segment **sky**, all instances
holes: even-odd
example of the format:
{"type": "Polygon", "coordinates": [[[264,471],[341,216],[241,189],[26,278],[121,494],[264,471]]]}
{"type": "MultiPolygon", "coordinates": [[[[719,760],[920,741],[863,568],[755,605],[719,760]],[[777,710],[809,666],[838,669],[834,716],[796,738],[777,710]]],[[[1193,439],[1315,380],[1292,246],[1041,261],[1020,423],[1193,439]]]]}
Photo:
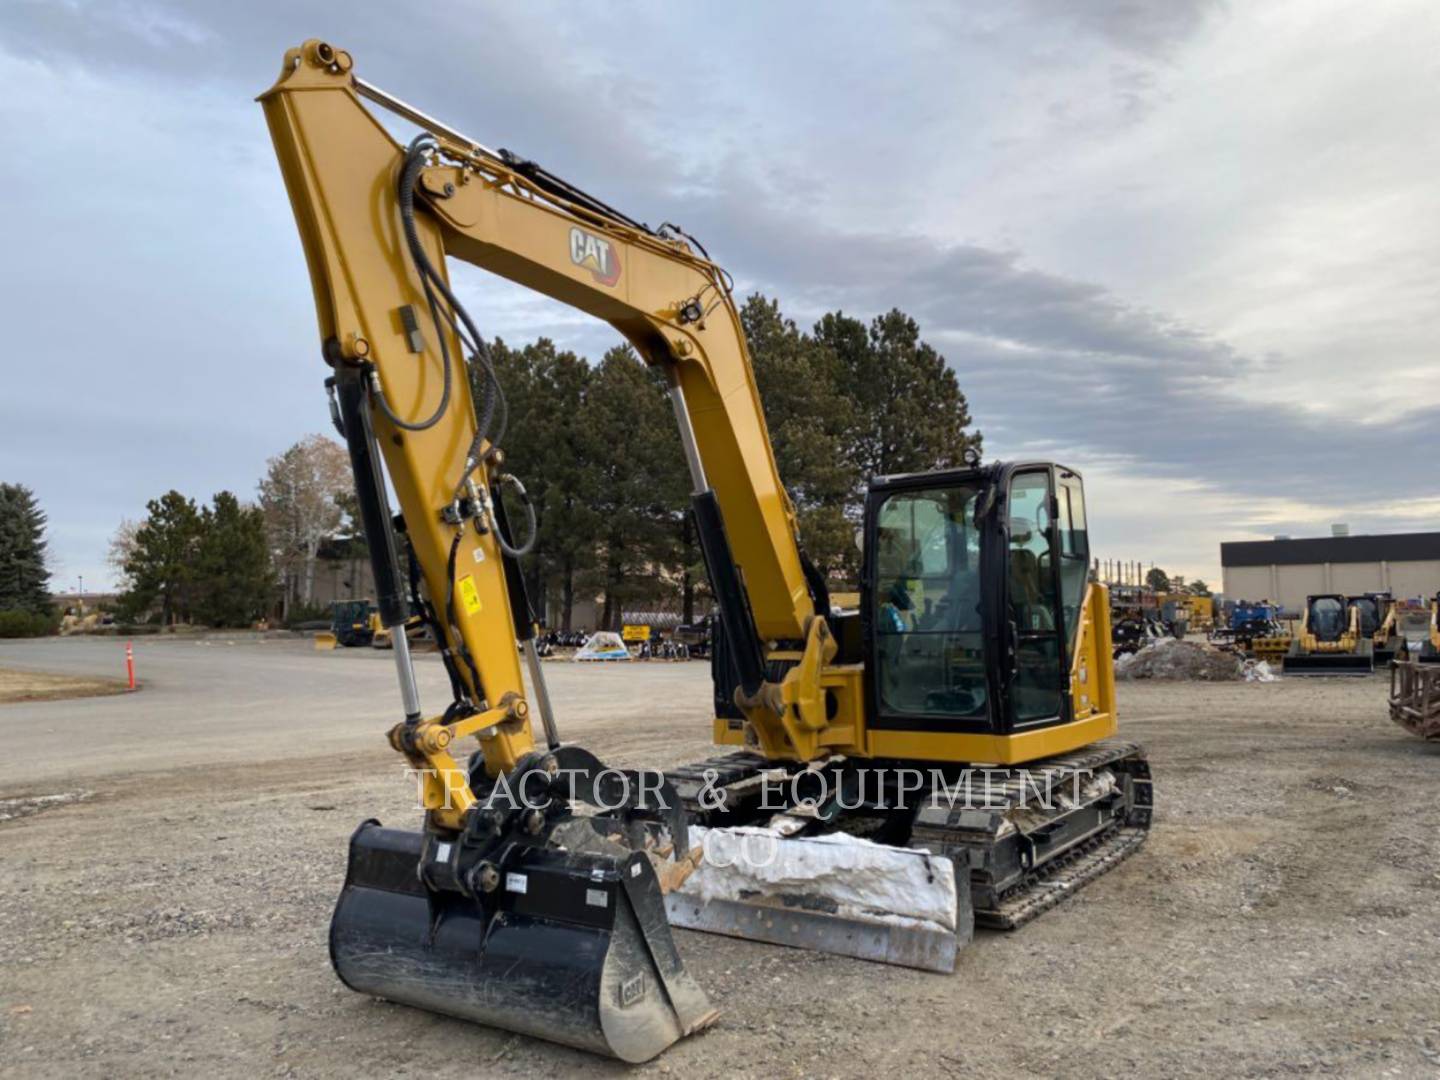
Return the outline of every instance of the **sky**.
{"type": "MultiPolygon", "coordinates": [[[[899,306],[954,366],[990,458],[1053,457],[1085,474],[1095,555],[1151,563],[1218,585],[1220,541],[1325,534],[1339,521],[1356,533],[1440,529],[1440,299],[1435,272],[1440,164],[1440,7],[1430,2],[1318,0],[1029,0],[1003,5],[934,3],[383,3],[10,0],[0,6],[0,177],[9,218],[0,252],[0,308],[9,339],[0,402],[0,479],[31,485],[48,513],[55,590],[112,584],[107,547],[116,525],[172,486],[202,501],[225,488],[251,499],[268,458],[328,425],[315,316],[301,248],[256,96],[273,82],[286,48],[318,36],[352,52],[358,74],[479,140],[534,159],[644,222],[678,221],[735,275],[738,297],[762,290],[804,327],[830,309],[868,318],[899,306]]],[[[462,297],[486,334],[519,343],[544,335],[595,359],[618,338],[609,326],[475,270],[451,264],[462,297]]]]}

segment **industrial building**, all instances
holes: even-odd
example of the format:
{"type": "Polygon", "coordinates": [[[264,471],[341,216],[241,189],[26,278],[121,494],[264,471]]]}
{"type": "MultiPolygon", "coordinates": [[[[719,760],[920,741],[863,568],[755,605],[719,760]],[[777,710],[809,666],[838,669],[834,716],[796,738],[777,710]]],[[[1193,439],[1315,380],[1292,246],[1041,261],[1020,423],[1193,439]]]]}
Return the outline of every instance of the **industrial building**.
{"type": "Polygon", "coordinates": [[[1229,599],[1272,600],[1291,612],[1302,610],[1307,595],[1330,593],[1353,595],[1366,592],[1388,591],[1398,599],[1433,596],[1440,587],[1440,532],[1407,533],[1374,535],[1349,535],[1343,526],[1335,526],[1334,535],[1326,537],[1227,542],[1220,544],[1224,594],[1229,599]]]}

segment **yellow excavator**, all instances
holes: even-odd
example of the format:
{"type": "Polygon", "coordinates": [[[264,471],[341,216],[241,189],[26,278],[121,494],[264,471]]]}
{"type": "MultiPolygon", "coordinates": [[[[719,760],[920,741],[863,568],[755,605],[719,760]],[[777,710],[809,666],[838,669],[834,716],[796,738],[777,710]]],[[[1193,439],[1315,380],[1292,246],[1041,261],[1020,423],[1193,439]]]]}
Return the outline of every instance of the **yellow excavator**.
{"type": "Polygon", "coordinates": [[[717,1016],[675,950],[671,923],[947,971],[973,923],[1016,927],[1133,852],[1150,828],[1152,799],[1144,751],[1117,733],[1107,591],[1091,581],[1082,477],[1053,462],[985,464],[871,480],[865,504],[860,607],[838,611],[798,539],[795,513],[778,475],[728,275],[678,226],[647,227],[520,155],[484,146],[358,77],[348,52],[313,39],[286,53],[278,82],[260,97],[300,232],[313,286],[333,421],[348,446],[384,627],[421,612],[439,646],[452,700],[424,709],[404,633],[392,636],[403,714],[387,737],[420,775],[421,828],[358,827],[330,930],[331,959],[340,979],[357,991],[641,1062],[717,1016]],[[609,322],[667,382],[693,486],[692,512],[719,613],[712,659],[718,756],[675,771],[607,769],[587,751],[559,739],[519,563],[534,542],[535,514],[504,456],[504,375],[448,282],[446,257],[473,264],[609,322]],[[746,857],[743,883],[720,842],[758,839],[769,854],[746,857]],[[421,129],[408,146],[397,142],[362,100],[421,129]],[[936,898],[931,921],[902,914],[919,897],[936,898]],[[409,537],[402,569],[397,532],[409,537]]]}

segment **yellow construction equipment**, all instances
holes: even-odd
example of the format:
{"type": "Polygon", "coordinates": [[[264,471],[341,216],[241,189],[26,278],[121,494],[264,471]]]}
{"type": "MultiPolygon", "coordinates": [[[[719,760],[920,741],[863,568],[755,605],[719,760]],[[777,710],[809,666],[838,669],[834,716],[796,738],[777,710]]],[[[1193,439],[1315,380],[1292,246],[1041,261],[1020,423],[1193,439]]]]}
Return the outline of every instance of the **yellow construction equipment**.
{"type": "Polygon", "coordinates": [[[321,650],[332,650],[339,646],[352,647],[372,644],[374,634],[381,624],[373,603],[364,599],[334,602],[331,609],[331,625],[329,630],[316,633],[314,640],[315,648],[321,650]]]}
{"type": "Polygon", "coordinates": [[[420,611],[440,646],[453,698],[440,710],[423,710],[405,635],[392,635],[404,715],[388,739],[421,775],[422,831],[359,826],[331,928],[331,956],[340,978],[359,991],[640,1062],[717,1015],[675,952],[670,922],[947,971],[974,920],[1007,928],[1024,922],[1137,849],[1151,823],[1150,773],[1140,746],[1117,738],[1107,590],[1091,582],[1082,478],[1049,461],[982,465],[871,480],[865,506],[860,609],[838,612],[798,542],[795,512],[778,475],[728,275],[678,226],[647,227],[520,155],[485,147],[357,77],[347,52],[314,39],[286,53],[279,79],[261,98],[310,269],[334,419],[348,446],[385,628],[420,611]],[[716,740],[731,752],[669,773],[612,770],[558,736],[519,563],[534,542],[535,513],[503,454],[503,376],[447,280],[447,255],[495,273],[611,323],[667,381],[693,485],[692,513],[719,612],[713,655],[716,740]],[[423,130],[404,146],[362,105],[362,97],[423,130]],[[714,852],[759,836],[771,855],[722,860],[714,852]],[[409,581],[399,568],[396,528],[408,535],[409,581]],[[401,513],[388,506],[387,472],[401,513]]]}
{"type": "Polygon", "coordinates": [[[1355,595],[1347,597],[1347,603],[1357,614],[1359,635],[1370,639],[1372,658],[1374,666],[1388,665],[1405,646],[1399,631],[1396,606],[1392,597],[1387,591],[1355,595]]]}
{"type": "Polygon", "coordinates": [[[1191,632],[1207,633],[1214,627],[1214,599],[1210,596],[1201,596],[1190,594],[1185,594],[1180,598],[1188,610],[1188,627],[1191,632]]]}
{"type": "Polygon", "coordinates": [[[1300,629],[1283,660],[1282,670],[1285,675],[1317,676],[1340,675],[1370,675],[1373,671],[1373,641],[1360,632],[1360,611],[1340,594],[1321,594],[1308,596],[1300,629]]]}

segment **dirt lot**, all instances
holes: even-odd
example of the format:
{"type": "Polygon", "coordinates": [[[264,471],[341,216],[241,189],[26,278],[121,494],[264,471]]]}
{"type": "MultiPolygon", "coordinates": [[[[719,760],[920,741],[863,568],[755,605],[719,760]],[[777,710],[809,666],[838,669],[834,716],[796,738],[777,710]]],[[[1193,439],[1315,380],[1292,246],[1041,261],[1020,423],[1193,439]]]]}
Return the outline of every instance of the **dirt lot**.
{"type": "MultiPolygon", "coordinates": [[[[1412,741],[1385,718],[1383,678],[1247,684],[1123,684],[1123,730],[1150,746],[1159,811],[1152,841],[1129,862],[1015,935],[981,934],[948,977],[677,931],[685,962],[724,1013],[717,1026],[634,1072],[690,1076],[1057,1075],[1440,1075],[1440,747],[1412,741]]],[[[367,815],[398,823],[414,820],[411,792],[381,737],[393,695],[388,657],[352,650],[316,656],[300,643],[137,644],[144,695],[0,706],[0,798],[34,806],[0,822],[0,1075],[466,1076],[626,1072],[581,1053],[363,998],[341,988],[328,968],[325,933],[351,829],[367,815]]],[[[620,763],[672,765],[707,752],[703,664],[595,667],[549,665],[565,735],[620,763]]],[[[111,673],[114,656],[80,642],[0,647],[0,664],[111,673]]],[[[440,672],[432,657],[423,664],[422,688],[438,702],[440,672]]]]}

